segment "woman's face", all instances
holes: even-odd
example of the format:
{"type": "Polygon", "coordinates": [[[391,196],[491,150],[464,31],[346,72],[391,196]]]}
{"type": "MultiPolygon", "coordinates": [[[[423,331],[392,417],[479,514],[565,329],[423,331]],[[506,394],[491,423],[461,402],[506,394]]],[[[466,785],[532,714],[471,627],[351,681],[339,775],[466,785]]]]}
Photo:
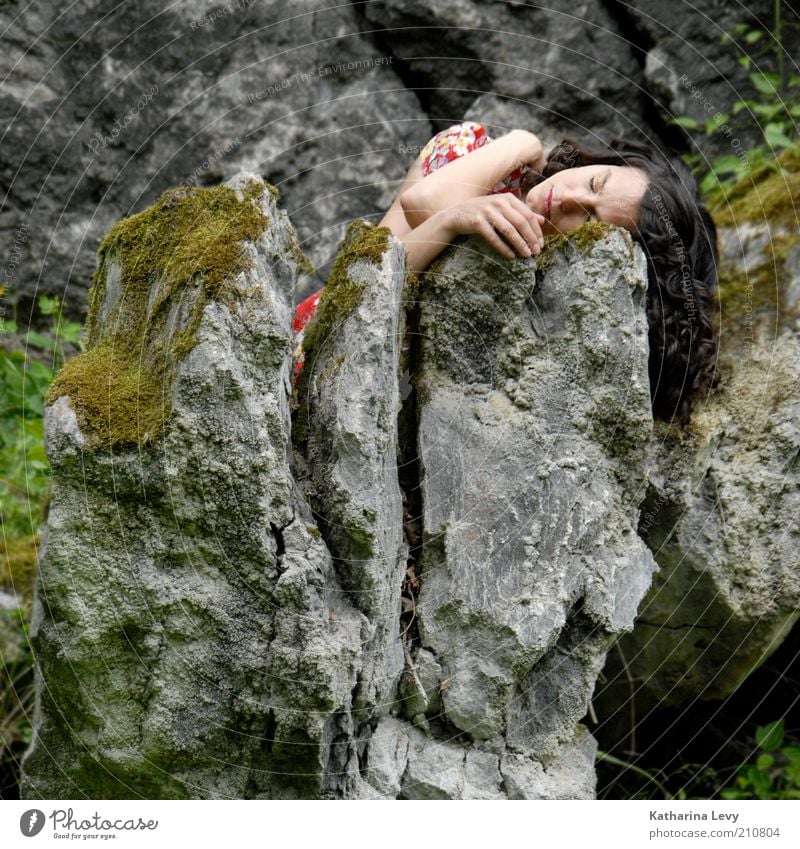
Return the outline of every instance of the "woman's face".
{"type": "Polygon", "coordinates": [[[530,190],[525,199],[527,205],[546,219],[542,226],[543,234],[567,233],[589,220],[598,220],[633,230],[638,222],[639,206],[648,182],[643,170],[630,166],[606,165],[592,165],[566,169],[551,176],[530,190]]]}

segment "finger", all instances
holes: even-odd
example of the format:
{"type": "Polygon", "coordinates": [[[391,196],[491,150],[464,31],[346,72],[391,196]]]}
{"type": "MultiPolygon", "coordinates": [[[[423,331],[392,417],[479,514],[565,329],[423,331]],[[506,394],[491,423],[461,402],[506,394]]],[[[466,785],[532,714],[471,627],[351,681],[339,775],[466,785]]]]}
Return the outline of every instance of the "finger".
{"type": "Polygon", "coordinates": [[[502,240],[492,225],[485,218],[478,226],[477,231],[488,243],[504,256],[509,259],[515,259],[515,252],[502,240]]]}
{"type": "Polygon", "coordinates": [[[517,216],[512,212],[506,209],[506,215],[501,217],[499,216],[490,218],[490,222],[509,244],[510,244],[523,256],[531,256],[535,248],[529,243],[518,229],[518,225],[524,223],[521,216],[517,216]]]}
{"type": "Polygon", "coordinates": [[[524,216],[515,212],[509,211],[506,217],[516,229],[531,249],[533,253],[539,253],[544,245],[544,239],[539,222],[532,222],[524,216]]]}
{"type": "Polygon", "coordinates": [[[542,247],[544,243],[544,238],[542,230],[543,225],[546,220],[545,216],[535,212],[525,203],[510,193],[504,193],[494,197],[503,197],[505,206],[504,213],[512,212],[520,216],[525,220],[536,235],[536,237],[531,244],[537,243],[542,247]]]}

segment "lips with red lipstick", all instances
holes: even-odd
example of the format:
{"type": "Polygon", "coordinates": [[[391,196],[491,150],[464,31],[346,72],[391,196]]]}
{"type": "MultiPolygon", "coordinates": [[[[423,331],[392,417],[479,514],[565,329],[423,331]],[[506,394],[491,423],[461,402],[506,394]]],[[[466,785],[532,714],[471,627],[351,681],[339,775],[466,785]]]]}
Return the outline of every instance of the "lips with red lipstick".
{"type": "Polygon", "coordinates": [[[543,209],[543,213],[546,218],[550,221],[550,217],[552,205],[553,187],[551,187],[547,195],[544,200],[543,209]]]}

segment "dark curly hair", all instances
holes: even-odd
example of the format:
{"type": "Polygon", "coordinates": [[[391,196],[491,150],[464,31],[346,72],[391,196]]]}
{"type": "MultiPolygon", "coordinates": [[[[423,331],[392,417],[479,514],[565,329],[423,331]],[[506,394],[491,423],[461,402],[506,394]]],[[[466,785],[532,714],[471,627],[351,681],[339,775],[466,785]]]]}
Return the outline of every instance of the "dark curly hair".
{"type": "Polygon", "coordinates": [[[719,379],[716,364],[717,346],[711,308],[712,294],[717,282],[718,251],[716,226],[697,196],[697,185],[687,167],[677,158],[669,158],[643,144],[623,139],[613,139],[604,151],[588,149],[571,140],[564,140],[551,151],[541,175],[531,175],[530,186],[564,169],[592,165],[623,165],[637,167],[646,173],[648,184],[640,205],[638,226],[631,235],[641,246],[647,258],[648,282],[646,309],[649,326],[649,372],[652,409],[655,417],[685,426],[690,420],[692,396],[716,386],[719,379]]]}

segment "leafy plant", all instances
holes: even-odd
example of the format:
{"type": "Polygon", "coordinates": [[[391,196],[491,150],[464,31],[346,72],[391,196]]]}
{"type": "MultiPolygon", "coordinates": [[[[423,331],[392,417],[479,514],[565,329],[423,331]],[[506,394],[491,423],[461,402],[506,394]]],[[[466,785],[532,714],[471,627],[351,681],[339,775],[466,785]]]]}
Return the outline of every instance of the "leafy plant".
{"type": "Polygon", "coordinates": [[[756,799],[800,799],[800,747],[786,742],[784,720],[778,720],[763,726],[759,726],[756,731],[755,740],[758,752],[754,763],[742,765],[737,772],[733,787],[722,789],[721,798],[731,800],[756,799]]]}
{"type": "Polygon", "coordinates": [[[33,695],[33,666],[28,640],[28,608],[37,566],[37,531],[43,519],[50,483],[50,469],[44,449],[43,418],[44,399],[51,381],[71,350],[80,346],[81,325],[63,319],[59,300],[42,294],[37,300],[41,313],[49,318],[49,327],[42,331],[31,330],[19,335],[12,320],[3,323],[5,347],[0,346],[0,589],[15,593],[21,605],[18,609],[0,610],[0,799],[16,795],[20,756],[31,739],[30,715],[33,695]]]}
{"type": "MultiPolygon", "coordinates": [[[[49,486],[49,467],[43,445],[43,408],[46,392],[57,370],[64,361],[70,347],[80,343],[81,324],[63,320],[58,299],[41,294],[37,302],[42,313],[51,317],[51,327],[44,332],[28,331],[19,338],[25,350],[6,350],[0,346],[0,471],[0,525],[4,541],[34,534],[41,521],[43,507],[49,486]]],[[[14,322],[7,322],[7,328],[10,334],[15,330],[14,322]]]]}
{"type": "Polygon", "coordinates": [[[729,122],[738,116],[749,116],[759,128],[763,142],[749,149],[718,157],[707,167],[698,153],[687,154],[684,159],[699,178],[701,192],[706,195],[719,193],[723,200],[732,186],[746,174],[768,163],[781,170],[774,160],[782,151],[798,142],[797,122],[800,117],[800,75],[786,73],[782,35],[783,25],[780,0],[775,0],[773,27],[771,31],[745,23],[738,24],[733,31],[722,36],[723,43],[743,43],[749,50],[737,60],[748,72],[748,79],[756,93],[752,96],[734,101],[727,112],[718,112],[702,123],[689,116],[679,116],[672,122],[690,132],[701,133],[709,137],[724,136],[731,139],[733,133],[729,122]],[[759,66],[771,58],[775,71],[762,70],[759,66]]]}

